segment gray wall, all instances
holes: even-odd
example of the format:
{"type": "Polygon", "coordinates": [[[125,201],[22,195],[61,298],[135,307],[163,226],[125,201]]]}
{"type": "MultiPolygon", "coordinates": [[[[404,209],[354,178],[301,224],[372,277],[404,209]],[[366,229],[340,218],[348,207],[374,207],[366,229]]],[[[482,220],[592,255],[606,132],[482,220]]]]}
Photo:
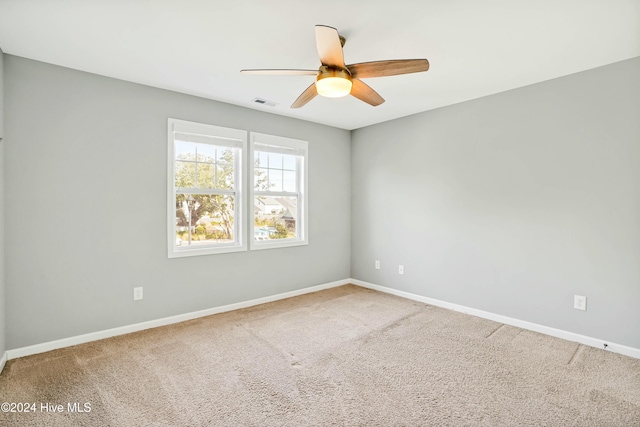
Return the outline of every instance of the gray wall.
{"type": "Polygon", "coordinates": [[[9,349],[281,293],[350,277],[350,135],[347,131],[103,77],[7,55],[5,59],[6,111],[6,249],[7,345],[9,349]],[[280,135],[309,141],[309,181],[310,233],[308,246],[218,255],[168,259],[166,252],[166,171],[167,117],[280,135]],[[144,301],[132,301],[132,287],[144,285],[144,301]]]}
{"type": "Polygon", "coordinates": [[[357,130],[352,133],[352,278],[634,347],[640,349],[640,309],[640,156],[640,57],[627,61],[554,80],[357,130]],[[573,294],[588,296],[587,312],[573,310],[573,294]],[[398,263],[406,266],[405,276],[397,275],[398,263]],[[374,270],[374,259],[381,259],[382,270],[374,270]]]}
{"type": "Polygon", "coordinates": [[[4,54],[1,48],[0,50],[0,141],[4,136],[4,79],[4,54]]]}
{"type": "Polygon", "coordinates": [[[10,349],[279,293],[349,277],[640,348],[640,313],[633,304],[640,300],[640,118],[640,58],[555,80],[354,131],[349,132],[5,55],[5,139],[0,144],[0,175],[5,177],[5,274],[0,276],[0,294],[6,287],[6,348],[10,349]],[[166,258],[166,117],[197,121],[310,140],[310,246],[176,259],[166,258]],[[586,313],[572,310],[573,294],[589,297],[586,313]],[[132,302],[132,287],[145,286],[145,300],[132,302]],[[373,259],[382,260],[382,270],[373,270],[373,259]],[[399,263],[406,265],[405,276],[396,274],[399,263]]]}
{"type": "Polygon", "coordinates": [[[4,54],[0,48],[0,359],[6,350],[5,339],[5,312],[6,308],[5,291],[4,234],[4,171],[5,167],[4,162],[4,142],[3,138],[4,134],[4,54]]]}
{"type": "Polygon", "coordinates": [[[6,308],[4,287],[5,289],[4,274],[4,137],[4,54],[0,48],[0,359],[7,349],[5,342],[5,312],[6,308]]]}
{"type": "Polygon", "coordinates": [[[4,160],[4,140],[0,139],[0,358],[3,356],[5,351],[7,350],[5,338],[6,334],[6,313],[5,274],[5,257],[4,250],[5,246],[4,241],[5,237],[4,226],[4,198],[5,189],[4,184],[4,171],[5,167],[4,160]]]}

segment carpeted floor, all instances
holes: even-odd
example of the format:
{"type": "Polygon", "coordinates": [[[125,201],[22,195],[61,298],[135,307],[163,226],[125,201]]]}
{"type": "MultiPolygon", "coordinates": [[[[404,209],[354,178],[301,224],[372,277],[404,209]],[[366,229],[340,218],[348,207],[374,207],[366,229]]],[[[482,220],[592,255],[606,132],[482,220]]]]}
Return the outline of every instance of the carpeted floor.
{"type": "Polygon", "coordinates": [[[1,426],[504,426],[640,426],[640,360],[616,354],[350,285],[268,304],[9,361],[0,379],[0,402],[36,403],[36,413],[0,413],[1,426]],[[46,412],[47,404],[53,409],[62,404],[63,413],[46,412]],[[74,405],[85,412],[70,412],[74,405]]]}

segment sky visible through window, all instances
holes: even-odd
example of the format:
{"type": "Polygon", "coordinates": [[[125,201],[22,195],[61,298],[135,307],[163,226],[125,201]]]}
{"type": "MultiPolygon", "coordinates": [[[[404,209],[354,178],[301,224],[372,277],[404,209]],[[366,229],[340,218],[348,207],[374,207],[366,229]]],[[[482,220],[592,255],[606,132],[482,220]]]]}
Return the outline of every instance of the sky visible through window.
{"type": "Polygon", "coordinates": [[[296,167],[296,155],[283,154],[260,151],[255,151],[256,172],[254,186],[255,190],[260,191],[289,192],[297,192],[296,167]]]}
{"type": "Polygon", "coordinates": [[[218,146],[210,144],[190,142],[175,140],[175,148],[176,168],[179,173],[176,173],[176,186],[186,188],[233,189],[234,183],[232,166],[233,160],[233,150],[225,146],[218,146]]]}

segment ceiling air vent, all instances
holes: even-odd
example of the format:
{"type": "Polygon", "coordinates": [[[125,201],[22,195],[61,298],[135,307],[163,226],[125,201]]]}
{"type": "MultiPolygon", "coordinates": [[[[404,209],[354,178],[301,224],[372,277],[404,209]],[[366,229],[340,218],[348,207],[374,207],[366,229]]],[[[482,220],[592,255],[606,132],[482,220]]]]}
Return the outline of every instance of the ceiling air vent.
{"type": "Polygon", "coordinates": [[[272,107],[276,106],[277,104],[274,102],[259,98],[255,98],[252,102],[260,104],[265,105],[272,107]]]}

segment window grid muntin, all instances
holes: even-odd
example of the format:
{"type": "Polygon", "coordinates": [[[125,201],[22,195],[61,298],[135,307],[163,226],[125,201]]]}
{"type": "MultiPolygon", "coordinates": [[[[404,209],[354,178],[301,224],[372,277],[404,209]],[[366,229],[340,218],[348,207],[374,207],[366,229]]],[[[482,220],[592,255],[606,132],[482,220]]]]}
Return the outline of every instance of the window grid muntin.
{"type": "MultiPolygon", "coordinates": [[[[184,141],[177,139],[179,140],[174,140],[174,185],[175,187],[175,172],[177,169],[175,163],[181,163],[194,164],[194,177],[193,177],[195,188],[210,188],[208,187],[200,187],[198,181],[198,164],[207,164],[213,166],[213,189],[221,189],[225,188],[218,185],[219,166],[228,166],[238,162],[235,161],[239,154],[239,148],[237,147],[223,146],[211,143],[200,142],[198,143],[188,141],[184,141]],[[177,153],[177,147],[175,147],[175,142],[180,142],[194,144],[195,148],[195,159],[179,159],[177,153]],[[204,161],[198,160],[198,145],[204,145],[207,144],[214,147],[214,156],[212,161],[204,161]],[[224,152],[224,150],[231,150],[233,153],[233,162],[228,162],[219,160],[218,152],[224,152]]],[[[231,187],[234,188],[237,182],[236,169],[234,166],[234,178],[231,187]]]]}
{"type": "MultiPolygon", "coordinates": [[[[201,255],[242,251],[247,250],[246,229],[247,210],[245,206],[246,202],[244,192],[246,185],[243,176],[246,160],[245,152],[248,148],[247,131],[185,121],[169,118],[169,166],[171,179],[168,186],[169,194],[168,254],[170,258],[192,255],[201,255]],[[231,211],[224,209],[227,213],[228,225],[234,224],[232,228],[225,227],[234,239],[227,243],[216,242],[212,244],[179,248],[176,244],[177,239],[176,224],[177,226],[176,197],[181,194],[231,196],[226,202],[227,206],[234,204],[231,211]],[[203,165],[215,165],[211,176],[206,179],[217,187],[232,187],[228,188],[177,187],[176,176],[176,146],[178,141],[186,143],[205,144],[214,147],[215,158],[211,158],[205,150],[204,156],[209,157],[208,161],[202,158],[199,150],[195,159],[182,159],[187,163],[194,163],[194,180],[198,180],[198,185],[202,185],[202,176],[195,175],[196,164],[203,165]],[[229,182],[222,182],[219,168],[233,166],[229,182]],[[232,149],[231,158],[232,162],[226,162],[223,158],[223,151],[232,149]]],[[[217,214],[214,210],[208,213],[212,217],[217,214]]],[[[196,156],[195,148],[191,157],[196,156]]],[[[223,224],[216,221],[217,225],[223,224]]]]}
{"type": "MultiPolygon", "coordinates": [[[[271,247],[289,246],[303,244],[307,244],[307,235],[308,237],[306,210],[306,194],[301,190],[306,189],[306,160],[308,153],[305,142],[305,148],[300,148],[297,144],[292,146],[287,143],[281,146],[276,142],[265,144],[252,137],[252,147],[254,162],[254,184],[251,190],[252,200],[259,196],[284,197],[295,197],[296,201],[296,236],[289,238],[275,239],[268,241],[257,241],[255,238],[255,206],[252,210],[254,215],[254,220],[251,226],[254,230],[254,236],[250,237],[251,245],[252,249],[265,249],[271,247]],[[294,161],[294,168],[286,168],[283,162],[282,172],[287,171],[294,171],[296,175],[295,183],[296,191],[292,192],[288,191],[278,191],[260,190],[256,187],[255,182],[256,178],[255,173],[255,169],[262,169],[266,170],[273,169],[268,161],[266,165],[259,164],[255,166],[255,161],[258,157],[260,153],[269,154],[274,152],[293,157],[294,161]]],[[[271,136],[271,138],[280,138],[271,136]]],[[[266,184],[269,185],[268,179],[266,184]]],[[[256,203],[254,199],[252,203],[256,203]]]]}
{"type": "MultiPolygon", "coordinates": [[[[272,188],[271,179],[271,173],[280,173],[281,191],[285,191],[285,172],[293,172],[295,176],[294,192],[299,192],[299,183],[300,159],[301,155],[296,154],[276,153],[264,149],[256,148],[254,150],[254,165],[256,160],[258,160],[258,166],[253,169],[265,172],[266,182],[266,188],[268,189],[272,188]],[[281,163],[282,167],[272,167],[271,160],[273,156],[280,156],[281,163]],[[288,157],[293,158],[294,164],[293,168],[285,166],[285,159],[288,157]],[[266,165],[262,166],[260,154],[266,154],[266,165]]],[[[254,191],[271,191],[269,190],[260,190],[256,188],[256,177],[254,172],[254,191]]]]}

